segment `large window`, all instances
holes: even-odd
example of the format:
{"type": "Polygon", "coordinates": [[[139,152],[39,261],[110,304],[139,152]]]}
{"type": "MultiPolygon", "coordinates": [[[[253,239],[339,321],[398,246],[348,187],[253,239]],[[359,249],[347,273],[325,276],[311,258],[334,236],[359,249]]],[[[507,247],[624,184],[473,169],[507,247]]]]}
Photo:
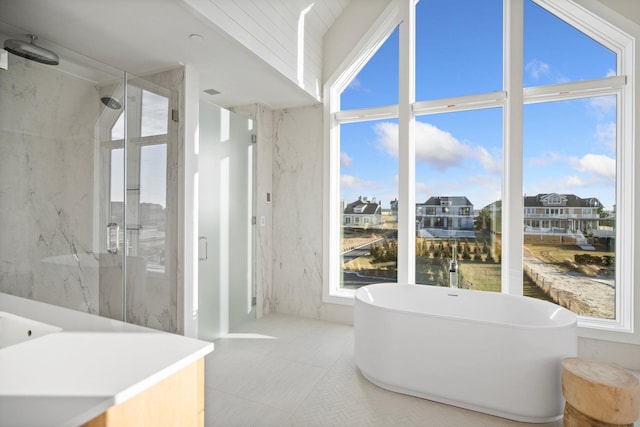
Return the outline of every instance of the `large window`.
{"type": "Polygon", "coordinates": [[[389,6],[386,13],[395,19],[383,19],[353,66],[327,84],[328,114],[328,235],[325,301],[348,303],[353,288],[369,283],[400,280],[420,284],[507,292],[555,301],[581,315],[581,325],[629,332],[631,323],[631,278],[633,235],[621,231],[632,226],[632,155],[633,136],[630,86],[627,80],[633,76],[632,41],[627,35],[568,1],[498,0],[479,2],[464,0],[408,0],[389,6]],[[459,268],[455,283],[448,273],[452,262],[459,268]]]}

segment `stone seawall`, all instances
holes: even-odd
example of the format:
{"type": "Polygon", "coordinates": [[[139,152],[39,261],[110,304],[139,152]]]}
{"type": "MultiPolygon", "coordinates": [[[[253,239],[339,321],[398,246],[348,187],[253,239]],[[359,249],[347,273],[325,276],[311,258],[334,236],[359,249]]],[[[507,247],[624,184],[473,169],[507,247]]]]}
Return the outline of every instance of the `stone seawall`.
{"type": "Polygon", "coordinates": [[[611,319],[615,318],[615,288],[612,280],[605,280],[567,273],[547,264],[525,252],[524,261],[523,259],[524,272],[527,276],[531,280],[556,303],[571,310],[577,314],[594,317],[611,319]]]}

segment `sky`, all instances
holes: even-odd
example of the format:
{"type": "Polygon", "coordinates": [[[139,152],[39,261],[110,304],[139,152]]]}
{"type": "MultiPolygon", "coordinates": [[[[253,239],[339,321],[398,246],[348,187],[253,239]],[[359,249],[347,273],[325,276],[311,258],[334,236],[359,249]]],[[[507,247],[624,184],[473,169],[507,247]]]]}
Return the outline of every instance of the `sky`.
{"type": "MultiPolygon", "coordinates": [[[[575,194],[583,198],[597,197],[609,210],[615,202],[615,139],[616,101],[614,96],[525,105],[523,135],[524,195],[555,192],[575,194]]],[[[451,0],[447,1],[421,0],[417,7],[416,32],[416,100],[421,101],[502,90],[502,0],[451,0]]],[[[503,142],[502,108],[435,114],[416,118],[416,203],[425,202],[430,196],[466,196],[478,210],[501,198],[503,142]]],[[[525,0],[524,57],[524,86],[528,87],[601,78],[616,74],[616,57],[614,53],[530,1],[525,0]]],[[[389,208],[389,202],[398,196],[398,124],[397,119],[341,124],[341,200],[351,202],[362,196],[382,201],[383,208],[389,208]]],[[[342,110],[398,104],[398,28],[341,94],[342,110]]]]}

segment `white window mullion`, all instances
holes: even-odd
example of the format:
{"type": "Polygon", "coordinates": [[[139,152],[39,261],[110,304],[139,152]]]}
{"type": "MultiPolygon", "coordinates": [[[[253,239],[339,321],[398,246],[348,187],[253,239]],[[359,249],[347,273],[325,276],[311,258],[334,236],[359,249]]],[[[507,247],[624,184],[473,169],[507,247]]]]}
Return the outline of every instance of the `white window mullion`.
{"type": "Polygon", "coordinates": [[[441,113],[456,111],[462,111],[475,110],[483,108],[502,107],[506,98],[506,93],[503,91],[495,92],[462,96],[440,99],[426,101],[416,102],[413,107],[413,113],[417,115],[441,113]]]}
{"type": "Polygon", "coordinates": [[[399,10],[401,19],[400,30],[399,57],[399,171],[398,224],[398,274],[397,279],[399,283],[415,284],[415,136],[415,118],[412,111],[412,106],[415,100],[415,13],[414,0],[403,0],[399,10]]]}
{"type": "Polygon", "coordinates": [[[362,121],[378,120],[398,117],[398,105],[392,105],[388,106],[357,109],[341,111],[337,111],[335,114],[335,120],[340,123],[352,123],[362,121]]]}
{"type": "Polygon", "coordinates": [[[523,0],[504,0],[504,88],[508,94],[503,114],[504,142],[502,191],[503,204],[502,209],[502,291],[506,293],[523,295],[523,179],[522,175],[523,165],[523,148],[522,144],[523,126],[523,45],[524,9],[523,0]]]}
{"type": "Polygon", "coordinates": [[[616,94],[626,85],[626,76],[614,76],[595,80],[590,80],[557,84],[524,88],[524,103],[528,104],[553,101],[567,100],[616,94]]]}
{"type": "Polygon", "coordinates": [[[324,104],[325,116],[328,120],[325,132],[324,162],[327,167],[324,178],[324,189],[323,193],[324,203],[327,208],[327,214],[324,223],[324,233],[327,237],[324,242],[324,269],[326,282],[323,286],[323,301],[344,304],[352,304],[352,293],[346,292],[341,296],[340,281],[340,242],[341,236],[340,189],[339,148],[340,135],[339,128],[334,112],[339,109],[339,92],[334,88],[328,85],[325,89],[325,99],[330,100],[324,104]]]}

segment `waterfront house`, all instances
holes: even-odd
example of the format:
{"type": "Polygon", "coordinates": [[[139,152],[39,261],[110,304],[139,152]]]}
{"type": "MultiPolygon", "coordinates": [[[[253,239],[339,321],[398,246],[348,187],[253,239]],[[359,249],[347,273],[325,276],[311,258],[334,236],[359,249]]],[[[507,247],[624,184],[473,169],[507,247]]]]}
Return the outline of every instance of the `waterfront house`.
{"type": "Polygon", "coordinates": [[[416,222],[418,229],[468,230],[473,230],[473,214],[474,216],[473,204],[464,196],[432,196],[425,202],[420,204],[416,204],[416,222]]]}
{"type": "Polygon", "coordinates": [[[372,229],[379,229],[383,227],[382,214],[382,209],[381,204],[377,202],[375,197],[370,200],[366,197],[360,196],[357,200],[349,204],[344,208],[343,223],[343,227],[353,229],[359,229],[363,230],[372,229]]]}

